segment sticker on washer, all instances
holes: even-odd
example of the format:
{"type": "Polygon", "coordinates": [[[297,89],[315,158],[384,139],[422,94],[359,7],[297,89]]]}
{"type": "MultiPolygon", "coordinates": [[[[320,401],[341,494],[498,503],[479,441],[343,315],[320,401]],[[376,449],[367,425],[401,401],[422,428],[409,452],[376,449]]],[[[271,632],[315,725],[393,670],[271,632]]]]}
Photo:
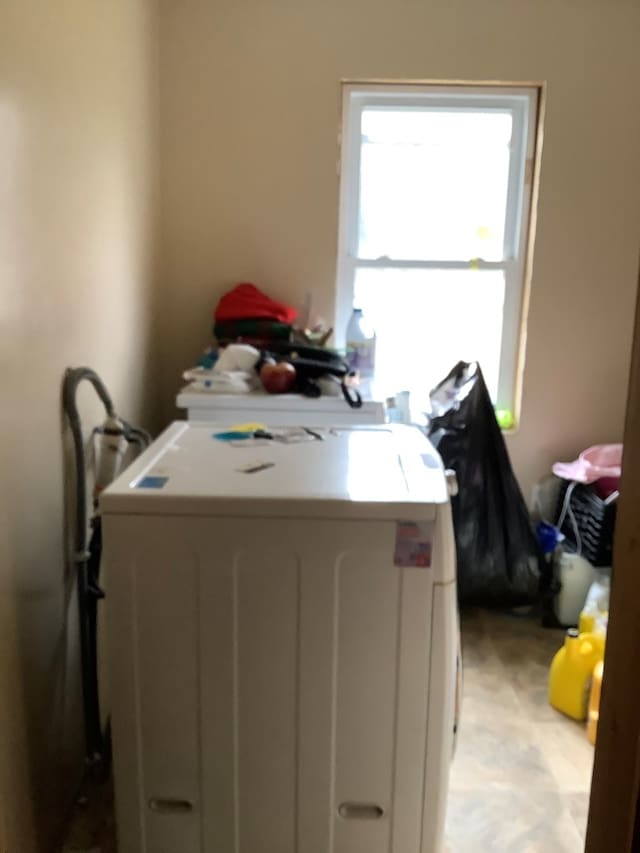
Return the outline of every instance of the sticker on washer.
{"type": "Polygon", "coordinates": [[[399,521],[396,525],[396,536],[394,556],[394,565],[398,567],[409,567],[430,568],[432,559],[433,524],[429,522],[399,521]]]}
{"type": "Polygon", "coordinates": [[[163,489],[170,478],[167,476],[155,476],[151,475],[142,477],[136,484],[135,488],[156,489],[163,489]]]}

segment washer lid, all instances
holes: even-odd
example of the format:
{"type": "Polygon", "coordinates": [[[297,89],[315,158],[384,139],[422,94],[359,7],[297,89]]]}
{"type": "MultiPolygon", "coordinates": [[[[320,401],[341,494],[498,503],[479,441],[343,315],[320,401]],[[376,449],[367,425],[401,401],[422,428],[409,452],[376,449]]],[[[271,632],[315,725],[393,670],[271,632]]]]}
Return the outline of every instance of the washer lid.
{"type": "Polygon", "coordinates": [[[268,427],[273,439],[229,439],[229,429],[211,423],[175,422],[103,493],[100,503],[103,513],[170,514],[281,517],[427,518],[435,515],[435,505],[449,500],[441,460],[419,428],[395,425],[325,429],[284,428],[268,427]]]}

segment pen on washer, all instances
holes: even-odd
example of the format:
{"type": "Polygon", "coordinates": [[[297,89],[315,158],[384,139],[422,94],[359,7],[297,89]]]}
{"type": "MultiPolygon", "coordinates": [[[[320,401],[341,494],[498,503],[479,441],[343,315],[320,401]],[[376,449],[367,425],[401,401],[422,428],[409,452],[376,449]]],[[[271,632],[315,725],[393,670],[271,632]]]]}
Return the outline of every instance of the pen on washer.
{"type": "Polygon", "coordinates": [[[318,440],[324,441],[324,436],[323,436],[319,433],[307,427],[303,427],[304,431],[311,436],[318,440]]]}

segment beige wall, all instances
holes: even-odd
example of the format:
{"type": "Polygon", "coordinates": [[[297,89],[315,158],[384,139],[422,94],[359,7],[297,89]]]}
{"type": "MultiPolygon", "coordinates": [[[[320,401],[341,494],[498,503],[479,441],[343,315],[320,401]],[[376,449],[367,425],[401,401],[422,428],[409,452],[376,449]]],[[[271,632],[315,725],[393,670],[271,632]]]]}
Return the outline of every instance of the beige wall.
{"type": "Polygon", "coordinates": [[[335,275],[338,187],[336,164],[340,78],[446,78],[548,81],[548,107],[521,431],[508,442],[525,490],[557,457],[571,457],[590,442],[620,439],[629,356],[640,231],[640,4],[635,0],[331,0],[315,3],[290,0],[161,0],[162,233],[164,374],[162,387],[166,417],[176,416],[171,401],[181,373],[208,339],[210,313],[222,289],[239,280],[254,280],[277,296],[297,301],[310,288],[326,317],[332,316],[335,275]]]}
{"type": "MultiPolygon", "coordinates": [[[[60,386],[67,365],[91,364],[103,377],[123,414],[134,421],[144,419],[150,319],[149,263],[153,48],[150,11],[145,0],[5,0],[0,5],[0,370],[2,377],[2,402],[0,412],[1,510],[0,565],[0,754],[2,801],[10,853],[48,850],[83,768],[83,740],[79,701],[77,630],[73,577],[65,576],[63,536],[63,462],[61,440],[60,386]]],[[[88,427],[99,414],[88,389],[81,394],[88,427]]]]}
{"type": "MultiPolygon", "coordinates": [[[[147,422],[158,388],[168,418],[181,371],[208,340],[210,313],[220,292],[238,279],[252,279],[280,297],[298,302],[309,288],[327,318],[333,312],[338,192],[336,165],[340,78],[451,78],[547,81],[549,98],[521,431],[509,440],[518,471],[526,488],[556,457],[571,457],[582,445],[621,436],[640,230],[640,6],[636,0],[404,0],[328,0],[322,3],[287,0],[160,0],[161,135],[156,137],[153,111],[155,43],[150,0],[4,0],[0,6],[0,363],[3,397],[0,413],[0,515],[0,753],[2,800],[10,851],[46,850],[77,780],[82,754],[73,577],[65,576],[62,505],[63,479],[59,400],[63,368],[87,362],[103,376],[125,417],[147,422]],[[155,145],[160,145],[162,218],[157,257],[163,266],[162,289],[153,294],[149,258],[155,145]],[[150,359],[157,313],[161,369],[157,376],[150,359]]],[[[99,414],[86,392],[82,402],[89,425],[99,414]]]]}

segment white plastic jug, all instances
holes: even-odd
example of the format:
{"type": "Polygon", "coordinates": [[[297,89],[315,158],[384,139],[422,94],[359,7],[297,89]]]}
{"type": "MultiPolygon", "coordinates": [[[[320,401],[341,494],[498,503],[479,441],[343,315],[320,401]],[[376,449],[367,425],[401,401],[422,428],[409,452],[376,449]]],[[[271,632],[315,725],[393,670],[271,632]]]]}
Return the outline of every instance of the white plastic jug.
{"type": "Polygon", "coordinates": [[[576,626],[578,621],[591,585],[596,577],[595,569],[587,560],[576,554],[563,552],[556,562],[554,567],[556,578],[560,581],[561,587],[554,601],[554,609],[559,622],[564,626],[576,626]]]}
{"type": "Polygon", "coordinates": [[[376,332],[366,319],[361,309],[354,307],[346,332],[346,353],[347,361],[352,370],[357,370],[362,380],[370,380],[374,379],[376,350],[376,332]]]}
{"type": "Polygon", "coordinates": [[[588,631],[599,631],[606,634],[610,597],[610,568],[595,569],[596,578],[590,588],[580,616],[579,628],[581,633],[588,631]]]}

